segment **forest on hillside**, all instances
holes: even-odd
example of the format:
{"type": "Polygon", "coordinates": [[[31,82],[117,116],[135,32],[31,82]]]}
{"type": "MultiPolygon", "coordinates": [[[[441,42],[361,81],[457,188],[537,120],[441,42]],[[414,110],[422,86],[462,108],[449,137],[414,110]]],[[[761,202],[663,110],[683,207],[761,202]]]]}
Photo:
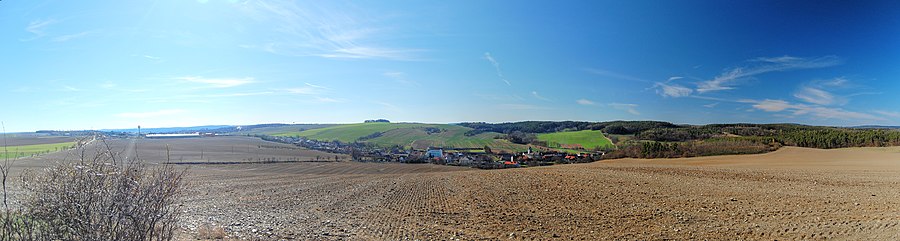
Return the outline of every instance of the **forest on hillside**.
{"type": "Polygon", "coordinates": [[[633,134],[656,128],[676,128],[678,126],[671,123],[658,121],[621,121],[599,122],[565,121],[526,121],[522,122],[498,123],[473,122],[461,123],[459,125],[474,129],[467,133],[467,135],[475,135],[486,132],[493,132],[509,134],[517,131],[527,133],[548,133],[564,131],[593,130],[601,130],[606,133],[615,134],[633,134]]]}
{"type": "Polygon", "coordinates": [[[630,157],[645,158],[664,158],[735,154],[748,154],[769,152],[784,146],[806,147],[823,149],[853,147],[876,147],[900,145],[900,131],[891,129],[868,129],[799,125],[800,124],[741,124],[679,125],[658,121],[626,121],[590,122],[564,121],[560,122],[546,121],[527,121],[495,124],[485,123],[463,123],[459,125],[474,128],[466,134],[476,134],[484,132],[496,132],[506,134],[502,137],[514,142],[522,144],[547,145],[536,139],[535,133],[547,133],[564,131],[599,130],[608,135],[625,135],[634,137],[623,141],[616,141],[616,150],[606,150],[610,158],[630,157]]]}

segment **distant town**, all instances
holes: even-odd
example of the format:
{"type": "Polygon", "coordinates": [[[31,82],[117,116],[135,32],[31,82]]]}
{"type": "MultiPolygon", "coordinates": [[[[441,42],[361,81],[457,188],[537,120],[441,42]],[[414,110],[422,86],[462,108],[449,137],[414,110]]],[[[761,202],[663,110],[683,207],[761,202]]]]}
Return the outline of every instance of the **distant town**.
{"type": "MultiPolygon", "coordinates": [[[[294,145],[303,148],[337,154],[349,155],[353,161],[364,162],[429,163],[433,164],[470,167],[484,169],[514,168],[576,163],[585,163],[601,160],[606,153],[602,151],[575,153],[555,151],[545,149],[536,150],[530,147],[525,152],[512,152],[501,150],[493,150],[487,146],[480,148],[470,148],[431,146],[423,149],[398,146],[386,147],[360,142],[323,141],[296,136],[277,136],[257,134],[244,134],[242,135],[257,137],[267,141],[294,145]]],[[[204,132],[174,133],[152,133],[105,131],[40,131],[36,133],[61,136],[79,136],[102,135],[117,138],[140,138],[157,139],[180,138],[209,138],[213,137],[239,135],[232,133],[223,133],[219,130],[204,132]]],[[[368,120],[363,123],[390,123],[386,120],[368,120]]]]}
{"type": "Polygon", "coordinates": [[[431,163],[444,165],[465,166],[486,169],[511,168],[560,164],[593,162],[603,158],[604,152],[575,154],[549,151],[536,152],[531,149],[524,153],[494,152],[489,147],[479,148],[431,147],[421,150],[399,147],[385,148],[358,142],[350,143],[343,143],[339,141],[321,141],[298,137],[280,137],[263,135],[259,137],[264,140],[295,145],[300,147],[332,153],[345,154],[350,155],[354,161],[367,162],[431,163]]]}

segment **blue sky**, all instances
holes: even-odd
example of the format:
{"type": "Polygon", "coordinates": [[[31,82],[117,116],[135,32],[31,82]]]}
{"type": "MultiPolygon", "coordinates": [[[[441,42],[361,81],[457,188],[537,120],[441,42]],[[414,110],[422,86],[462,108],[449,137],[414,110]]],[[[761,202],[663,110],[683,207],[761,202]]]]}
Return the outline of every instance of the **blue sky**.
{"type": "Polygon", "coordinates": [[[396,121],[446,123],[467,121],[570,120],[656,120],[696,124],[742,122],[765,123],[787,122],[820,125],[900,124],[900,4],[896,1],[839,1],[810,3],[775,1],[358,1],[54,1],[0,0],[0,80],[4,110],[0,116],[8,131],[182,126],[216,124],[291,123],[351,123],[380,117],[396,121]]]}

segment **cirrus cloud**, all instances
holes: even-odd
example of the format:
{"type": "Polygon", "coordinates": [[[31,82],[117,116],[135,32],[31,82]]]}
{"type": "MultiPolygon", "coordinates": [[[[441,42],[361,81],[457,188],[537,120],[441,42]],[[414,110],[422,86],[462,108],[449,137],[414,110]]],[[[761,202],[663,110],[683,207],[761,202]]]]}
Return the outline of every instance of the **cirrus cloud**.
{"type": "Polygon", "coordinates": [[[869,114],[845,110],[840,108],[835,108],[787,102],[783,100],[774,100],[772,99],[756,100],[745,99],[737,101],[743,103],[751,103],[753,108],[769,112],[780,112],[785,111],[790,112],[794,117],[799,116],[808,115],[813,117],[829,119],[856,120],[870,120],[882,121],[886,119],[869,114]]]}
{"type": "Polygon", "coordinates": [[[656,93],[664,97],[684,97],[689,96],[693,93],[693,89],[679,85],[675,84],[669,84],[658,82],[654,84],[654,88],[657,88],[656,93]]]}
{"type": "Polygon", "coordinates": [[[629,113],[635,115],[641,115],[639,114],[641,113],[636,110],[637,104],[619,103],[610,103],[612,104],[607,104],[612,108],[620,110],[624,110],[629,113]]]}
{"type": "Polygon", "coordinates": [[[837,65],[841,63],[841,59],[836,56],[830,55],[821,57],[807,58],[789,56],[775,57],[763,57],[750,60],[758,64],[747,66],[733,68],[723,73],[712,79],[698,83],[696,91],[700,93],[735,89],[738,82],[764,73],[802,69],[823,68],[837,65]]]}
{"type": "Polygon", "coordinates": [[[596,105],[596,103],[590,100],[582,98],[583,99],[580,99],[576,100],[576,103],[582,105],[596,105]]]}
{"type": "Polygon", "coordinates": [[[239,86],[254,83],[256,82],[254,78],[206,78],[198,76],[189,76],[185,77],[179,77],[173,79],[202,84],[205,84],[213,88],[227,88],[239,86]]]}

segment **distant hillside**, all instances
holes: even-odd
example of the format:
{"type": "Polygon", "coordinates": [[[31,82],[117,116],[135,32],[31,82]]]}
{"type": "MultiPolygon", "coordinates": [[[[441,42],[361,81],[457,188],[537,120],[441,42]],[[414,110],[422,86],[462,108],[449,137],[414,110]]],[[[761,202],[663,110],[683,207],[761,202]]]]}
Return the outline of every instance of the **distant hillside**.
{"type": "Polygon", "coordinates": [[[498,133],[483,133],[473,136],[467,136],[466,133],[472,129],[455,125],[445,125],[437,124],[414,128],[398,128],[383,132],[381,135],[367,140],[369,142],[384,145],[392,145],[409,146],[419,149],[423,149],[432,146],[452,147],[463,148],[480,148],[488,146],[496,150],[500,150],[521,151],[527,149],[526,145],[515,144],[503,139],[494,139],[502,135],[498,133]]]}
{"type": "Polygon", "coordinates": [[[361,138],[378,133],[382,133],[390,130],[404,128],[421,128],[433,125],[413,123],[360,123],[358,124],[345,124],[316,129],[300,131],[293,131],[274,134],[276,136],[297,136],[306,137],[312,139],[327,141],[331,141],[335,140],[343,142],[351,142],[359,140],[361,138]]]}
{"type": "Polygon", "coordinates": [[[298,136],[322,141],[363,142],[381,146],[399,146],[423,149],[432,146],[467,148],[481,148],[487,146],[494,150],[513,151],[522,151],[532,147],[538,149],[553,149],[570,152],[605,150],[609,157],[680,157],[712,155],[761,153],[771,151],[783,146],[830,148],[900,145],[900,131],[881,126],[866,126],[855,128],[812,126],[796,124],[752,124],[748,123],[693,125],[680,125],[657,121],[611,121],[607,122],[545,121],[527,121],[508,123],[467,123],[453,124],[391,123],[381,122],[335,125],[300,125],[268,126],[249,133],[282,136],[298,136]]]}
{"type": "Polygon", "coordinates": [[[236,126],[227,132],[232,132],[235,134],[266,135],[297,132],[314,129],[324,128],[334,126],[334,124],[264,124],[260,125],[256,125],[240,126],[239,130],[236,126]]]}
{"type": "Polygon", "coordinates": [[[323,128],[300,131],[294,131],[269,134],[277,136],[299,136],[317,140],[349,142],[360,141],[383,146],[400,146],[424,149],[430,146],[465,148],[481,148],[488,146],[496,150],[518,151],[527,150],[527,145],[515,144],[503,139],[495,139],[500,133],[488,132],[470,136],[465,134],[474,129],[457,125],[441,124],[399,123],[362,123],[358,124],[352,124],[336,125],[323,128]]]}
{"type": "MultiPolygon", "coordinates": [[[[208,125],[204,126],[182,127],[147,128],[141,128],[139,132],[145,133],[167,133],[190,132],[199,132],[224,128],[233,127],[228,125],[208,125]]],[[[104,129],[100,131],[120,132],[133,133],[138,133],[138,128],[131,128],[127,129],[104,129]]]]}
{"type": "MultiPolygon", "coordinates": [[[[245,125],[241,126],[237,125],[212,125],[185,127],[144,128],[140,129],[140,132],[145,133],[179,133],[202,132],[222,133],[243,134],[263,134],[289,132],[298,132],[304,130],[314,129],[332,126],[332,124],[286,124],[274,123],[272,124],[263,124],[245,125]]],[[[138,128],[130,128],[128,129],[104,129],[101,131],[112,132],[138,133],[138,128]]]]}
{"type": "Polygon", "coordinates": [[[864,125],[862,126],[857,126],[851,127],[849,128],[860,129],[900,129],[900,126],[889,126],[871,125],[864,125]]]}
{"type": "Polygon", "coordinates": [[[485,132],[493,132],[509,134],[514,132],[533,133],[548,133],[568,131],[589,130],[600,130],[605,133],[616,134],[635,134],[649,129],[672,128],[678,128],[679,126],[668,122],[654,121],[619,121],[597,122],[569,121],[525,121],[521,122],[497,123],[472,122],[468,123],[460,123],[459,125],[475,129],[469,133],[470,135],[485,132]]]}

